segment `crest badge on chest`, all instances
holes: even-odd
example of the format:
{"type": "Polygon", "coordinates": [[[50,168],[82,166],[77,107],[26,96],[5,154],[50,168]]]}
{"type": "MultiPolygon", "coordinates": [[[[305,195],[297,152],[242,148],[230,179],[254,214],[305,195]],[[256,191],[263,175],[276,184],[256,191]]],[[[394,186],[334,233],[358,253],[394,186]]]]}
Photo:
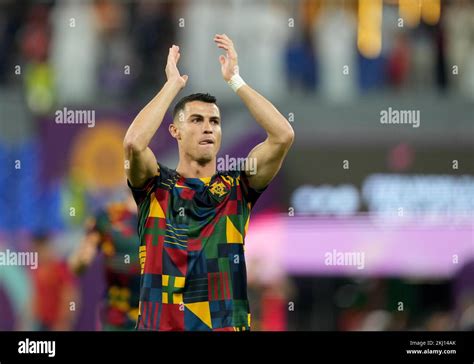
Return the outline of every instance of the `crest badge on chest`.
{"type": "Polygon", "coordinates": [[[221,181],[217,180],[213,182],[212,182],[209,187],[209,192],[212,197],[216,200],[221,202],[230,191],[229,187],[221,181]]]}

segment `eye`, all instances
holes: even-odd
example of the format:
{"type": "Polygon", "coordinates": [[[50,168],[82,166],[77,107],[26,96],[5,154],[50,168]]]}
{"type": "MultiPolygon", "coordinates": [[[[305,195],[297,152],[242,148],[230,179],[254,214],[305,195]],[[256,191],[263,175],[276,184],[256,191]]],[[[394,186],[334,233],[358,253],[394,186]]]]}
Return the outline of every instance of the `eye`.
{"type": "Polygon", "coordinates": [[[211,120],[211,121],[213,124],[218,125],[219,124],[219,120],[215,119],[211,120]]]}

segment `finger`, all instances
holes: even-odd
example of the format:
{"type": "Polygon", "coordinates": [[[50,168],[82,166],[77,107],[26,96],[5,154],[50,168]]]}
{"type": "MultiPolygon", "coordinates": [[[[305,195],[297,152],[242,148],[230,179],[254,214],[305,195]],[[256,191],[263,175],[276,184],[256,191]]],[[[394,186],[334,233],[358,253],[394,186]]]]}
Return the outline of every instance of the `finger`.
{"type": "Polygon", "coordinates": [[[224,65],[226,61],[226,60],[225,56],[221,55],[219,56],[219,60],[222,66],[223,65],[224,65]]]}
{"type": "Polygon", "coordinates": [[[175,61],[172,55],[170,54],[168,57],[167,61],[167,65],[175,65],[175,61]]]}
{"type": "Polygon", "coordinates": [[[176,51],[174,47],[175,46],[173,46],[169,48],[168,61],[170,62],[174,62],[175,64],[176,60],[176,51]]]}
{"type": "Polygon", "coordinates": [[[219,48],[225,49],[227,57],[231,59],[237,59],[237,54],[233,48],[232,47],[224,46],[220,47],[219,45],[219,48]]]}
{"type": "Polygon", "coordinates": [[[236,53],[235,49],[232,44],[227,41],[223,41],[219,40],[220,41],[216,41],[216,43],[218,46],[218,47],[226,50],[229,51],[232,57],[237,57],[237,53],[236,53]]]}
{"type": "Polygon", "coordinates": [[[218,37],[214,38],[214,41],[217,42],[226,43],[224,44],[233,45],[231,44],[233,43],[228,40],[224,38],[218,37]]]}
{"type": "Polygon", "coordinates": [[[230,44],[222,42],[217,42],[215,43],[219,46],[223,46],[227,48],[230,48],[231,46],[230,44]]]}
{"type": "Polygon", "coordinates": [[[231,47],[228,43],[222,42],[216,42],[216,43],[219,48],[223,48],[228,49],[231,47]]]}
{"type": "Polygon", "coordinates": [[[217,41],[221,42],[225,42],[230,44],[230,43],[227,39],[220,37],[216,37],[215,36],[214,41],[218,42],[217,41]]]}
{"type": "Polygon", "coordinates": [[[223,39],[217,39],[213,40],[217,43],[219,43],[226,44],[230,46],[231,44],[231,43],[223,39]]]}
{"type": "Polygon", "coordinates": [[[233,44],[232,40],[225,34],[223,34],[222,37],[224,39],[230,43],[233,44]]]}
{"type": "Polygon", "coordinates": [[[224,33],[222,34],[216,34],[215,37],[226,39],[226,40],[231,41],[231,39],[224,33]]]}

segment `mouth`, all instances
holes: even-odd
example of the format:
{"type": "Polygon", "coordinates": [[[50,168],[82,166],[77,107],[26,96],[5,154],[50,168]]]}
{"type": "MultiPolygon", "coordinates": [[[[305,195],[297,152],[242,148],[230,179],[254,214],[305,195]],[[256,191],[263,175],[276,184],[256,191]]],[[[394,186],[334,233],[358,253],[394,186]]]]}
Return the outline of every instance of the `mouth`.
{"type": "Polygon", "coordinates": [[[208,138],[201,140],[199,143],[199,145],[214,145],[214,140],[210,138],[208,138]]]}

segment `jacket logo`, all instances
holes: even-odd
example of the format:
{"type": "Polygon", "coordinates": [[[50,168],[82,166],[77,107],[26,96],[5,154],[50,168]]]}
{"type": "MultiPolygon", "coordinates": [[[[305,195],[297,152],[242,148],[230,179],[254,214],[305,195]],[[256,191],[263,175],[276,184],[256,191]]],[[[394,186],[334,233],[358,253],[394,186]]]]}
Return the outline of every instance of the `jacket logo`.
{"type": "Polygon", "coordinates": [[[209,190],[213,195],[218,195],[216,196],[221,197],[227,193],[227,191],[225,185],[221,182],[214,182],[211,186],[209,190]]]}

